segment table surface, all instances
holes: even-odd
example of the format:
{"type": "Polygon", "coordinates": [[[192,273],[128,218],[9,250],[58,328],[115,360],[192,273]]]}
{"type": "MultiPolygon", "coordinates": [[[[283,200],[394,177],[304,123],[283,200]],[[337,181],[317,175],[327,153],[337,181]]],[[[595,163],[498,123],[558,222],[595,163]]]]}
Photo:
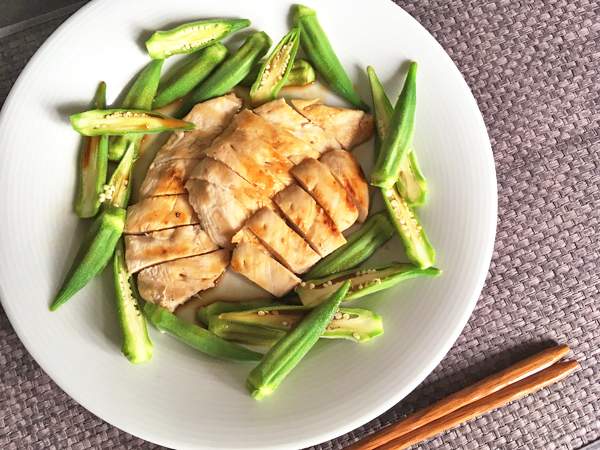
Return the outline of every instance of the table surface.
{"type": "MultiPolygon", "coordinates": [[[[583,368],[562,382],[445,433],[419,446],[423,449],[577,449],[585,447],[599,450],[600,426],[600,261],[600,4],[593,0],[402,0],[397,2],[436,37],[462,71],[478,102],[490,134],[498,174],[499,214],[495,251],[485,287],[474,312],[458,341],[433,373],[412,394],[383,415],[348,434],[314,448],[339,449],[376,430],[554,342],[569,344],[583,368]]],[[[0,308],[0,448],[158,448],[105,423],[66,396],[37,365],[20,342],[0,308]]],[[[58,0],[0,1],[0,106],[25,64],[46,38],[86,1],[58,0]]]]}

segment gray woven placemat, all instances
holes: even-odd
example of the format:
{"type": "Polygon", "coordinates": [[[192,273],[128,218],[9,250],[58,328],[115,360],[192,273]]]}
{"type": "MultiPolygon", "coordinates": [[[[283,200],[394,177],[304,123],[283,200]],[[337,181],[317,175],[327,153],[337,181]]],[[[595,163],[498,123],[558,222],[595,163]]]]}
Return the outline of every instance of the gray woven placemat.
{"type": "MultiPolygon", "coordinates": [[[[476,309],[458,341],[439,366],[416,391],[387,413],[349,434],[316,447],[322,449],[338,449],[383,426],[525,356],[554,341],[570,344],[583,369],[563,382],[446,433],[420,446],[425,449],[577,449],[600,438],[600,307],[599,298],[600,208],[600,7],[597,0],[421,0],[417,1],[397,1],[436,37],[458,65],[477,98],[490,133],[498,174],[499,218],[495,252],[487,282],[476,309]]],[[[64,394],[34,362],[15,335],[4,313],[0,310],[0,448],[157,448],[109,425],[92,415],[64,394]]],[[[0,40],[0,103],[4,100],[23,65],[62,20],[56,18],[0,40]]]]}

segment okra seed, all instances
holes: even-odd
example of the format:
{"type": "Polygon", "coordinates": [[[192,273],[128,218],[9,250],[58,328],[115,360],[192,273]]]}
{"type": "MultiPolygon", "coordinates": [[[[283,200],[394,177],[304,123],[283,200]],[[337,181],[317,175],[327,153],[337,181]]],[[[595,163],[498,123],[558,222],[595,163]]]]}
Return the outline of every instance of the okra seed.
{"type": "Polygon", "coordinates": [[[265,316],[266,314],[266,312],[261,310],[260,312],[259,310],[257,314],[260,316],[265,316]]]}
{"type": "Polygon", "coordinates": [[[309,283],[308,286],[309,289],[314,289],[316,287],[314,283],[309,283]]]}
{"type": "Polygon", "coordinates": [[[301,288],[302,287],[305,287],[307,283],[303,281],[300,283],[301,288]]]}
{"type": "Polygon", "coordinates": [[[282,324],[283,326],[287,326],[290,324],[286,321],[283,321],[282,324]]]}
{"type": "Polygon", "coordinates": [[[350,319],[350,315],[348,313],[344,313],[342,316],[343,319],[346,320],[350,319]]]}
{"type": "Polygon", "coordinates": [[[361,338],[360,334],[356,332],[355,331],[352,335],[355,339],[360,340],[361,338]]]}
{"type": "Polygon", "coordinates": [[[338,320],[342,319],[343,316],[341,312],[338,311],[334,316],[335,321],[336,320],[338,320]]]}

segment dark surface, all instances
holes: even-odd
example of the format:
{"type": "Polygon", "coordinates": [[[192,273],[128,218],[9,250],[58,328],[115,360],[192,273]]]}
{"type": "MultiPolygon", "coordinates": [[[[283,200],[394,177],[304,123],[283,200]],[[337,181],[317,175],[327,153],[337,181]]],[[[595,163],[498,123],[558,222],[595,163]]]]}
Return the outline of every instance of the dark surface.
{"type": "MultiPolygon", "coordinates": [[[[418,447],[426,449],[577,449],[598,439],[600,431],[600,308],[599,297],[600,211],[600,69],[600,7],[597,0],[426,0],[397,2],[425,26],[441,43],[465,76],[481,108],[491,139],[498,173],[499,217],[495,251],[487,282],[476,309],[460,338],[436,370],[407,398],[379,418],[342,437],[317,447],[323,449],[337,449],[434,401],[556,341],[569,344],[583,368],[569,379],[446,433],[418,447]]],[[[3,311],[0,311],[0,449],[41,448],[156,448],[94,417],[62,392],[36,364],[15,335],[3,311]]],[[[1,1],[0,7],[0,87],[0,105],[29,58],[68,13],[70,0],[1,1]],[[52,8],[67,6],[53,16],[52,8]],[[19,21],[21,25],[1,28],[19,21]],[[31,19],[42,12],[42,18],[31,19]]]]}

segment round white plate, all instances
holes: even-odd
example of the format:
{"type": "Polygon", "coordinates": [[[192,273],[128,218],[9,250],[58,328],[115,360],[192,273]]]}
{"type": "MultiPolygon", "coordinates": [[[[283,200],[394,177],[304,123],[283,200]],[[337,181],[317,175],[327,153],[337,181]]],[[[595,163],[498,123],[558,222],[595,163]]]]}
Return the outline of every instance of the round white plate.
{"type": "MultiPolygon", "coordinates": [[[[399,7],[386,0],[348,3],[342,0],[312,2],[337,51],[365,99],[370,99],[363,68],[374,65],[392,98],[398,94],[408,58],[420,62],[417,128],[414,145],[430,184],[430,201],[421,211],[422,220],[439,254],[438,264],[445,274],[436,280],[416,279],[354,305],[371,307],[384,316],[385,335],[363,345],[342,341],[320,342],[271,398],[258,403],[248,395],[243,382],[252,365],[216,361],[151,330],[156,352],[152,363],[133,367],[119,352],[120,339],[115,317],[110,276],[95,280],[60,310],[52,314],[47,309],[76,250],[84,226],[72,212],[79,138],[69,127],[67,115],[87,107],[99,79],[107,82],[111,101],[148,59],[140,44],[148,31],[203,17],[237,16],[251,18],[254,28],[266,30],[277,42],[287,29],[288,1],[131,0],[121,1],[98,0],[90,3],[65,23],[48,40],[24,70],[4,106],[0,120],[0,296],[11,323],[30,353],[59,386],[88,410],[117,427],[150,441],[175,448],[297,448],[311,445],[339,436],[383,413],[413,390],[436,366],[461,332],[480,293],[493,251],[497,206],[495,168],[485,126],[475,101],[459,71],[431,35],[399,7]]],[[[386,260],[402,253],[394,243],[383,251],[386,260]]]]}

